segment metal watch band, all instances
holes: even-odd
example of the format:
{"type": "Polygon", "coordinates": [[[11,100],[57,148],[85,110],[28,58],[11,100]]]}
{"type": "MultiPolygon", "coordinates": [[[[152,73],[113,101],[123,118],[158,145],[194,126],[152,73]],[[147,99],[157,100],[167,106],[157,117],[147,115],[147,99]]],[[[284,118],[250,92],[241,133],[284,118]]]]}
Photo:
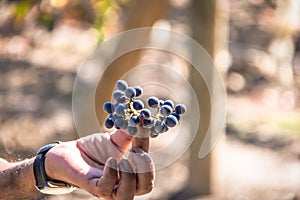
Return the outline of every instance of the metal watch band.
{"type": "Polygon", "coordinates": [[[34,161],[34,174],[36,183],[36,187],[42,192],[44,191],[42,190],[48,190],[52,188],[62,187],[64,188],[68,188],[72,187],[68,184],[64,182],[56,180],[53,180],[48,177],[45,171],[45,163],[46,153],[52,148],[60,143],[61,142],[56,142],[49,144],[40,148],[38,152],[34,161]]]}

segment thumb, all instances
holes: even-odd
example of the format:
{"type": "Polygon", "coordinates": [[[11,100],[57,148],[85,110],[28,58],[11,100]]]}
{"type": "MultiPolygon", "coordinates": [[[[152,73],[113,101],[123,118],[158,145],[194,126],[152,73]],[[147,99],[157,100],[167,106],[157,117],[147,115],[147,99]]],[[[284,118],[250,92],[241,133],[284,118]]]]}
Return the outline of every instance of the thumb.
{"type": "Polygon", "coordinates": [[[143,151],[148,152],[149,150],[149,138],[151,130],[147,128],[144,128],[140,126],[138,126],[138,132],[136,138],[135,136],[132,142],[132,147],[135,148],[141,148],[143,151]]]}
{"type": "Polygon", "coordinates": [[[111,134],[111,141],[122,150],[126,151],[130,145],[133,139],[133,137],[129,135],[125,132],[119,129],[116,130],[116,131],[111,134]]]}

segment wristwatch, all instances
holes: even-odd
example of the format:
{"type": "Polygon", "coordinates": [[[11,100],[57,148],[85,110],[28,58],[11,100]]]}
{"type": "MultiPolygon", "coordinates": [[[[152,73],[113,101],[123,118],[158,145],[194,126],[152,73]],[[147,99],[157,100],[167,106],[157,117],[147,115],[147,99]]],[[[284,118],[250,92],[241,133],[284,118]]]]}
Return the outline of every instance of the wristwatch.
{"type": "Polygon", "coordinates": [[[49,150],[57,145],[62,142],[55,142],[50,144],[49,144],[40,148],[37,153],[36,157],[34,161],[34,174],[36,183],[36,187],[41,193],[48,194],[64,194],[72,192],[75,188],[69,184],[62,181],[56,180],[54,180],[48,177],[45,170],[45,161],[46,155],[49,150]]]}

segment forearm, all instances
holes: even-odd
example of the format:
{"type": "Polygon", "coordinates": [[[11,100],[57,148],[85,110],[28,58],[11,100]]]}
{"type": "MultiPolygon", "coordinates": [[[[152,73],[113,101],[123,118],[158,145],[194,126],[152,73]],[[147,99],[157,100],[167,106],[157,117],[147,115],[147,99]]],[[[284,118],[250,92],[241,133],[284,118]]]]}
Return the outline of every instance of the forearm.
{"type": "Polygon", "coordinates": [[[39,196],[40,192],[35,188],[35,182],[33,170],[33,166],[34,158],[28,159],[20,162],[14,163],[10,163],[0,162],[0,199],[7,200],[14,199],[28,199],[39,196]]]}

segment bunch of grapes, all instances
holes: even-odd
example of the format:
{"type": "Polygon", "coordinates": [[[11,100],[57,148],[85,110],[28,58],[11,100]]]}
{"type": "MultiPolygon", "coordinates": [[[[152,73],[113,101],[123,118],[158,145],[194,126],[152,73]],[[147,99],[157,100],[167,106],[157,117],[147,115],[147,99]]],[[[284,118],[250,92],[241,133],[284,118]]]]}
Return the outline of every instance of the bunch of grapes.
{"type": "Polygon", "coordinates": [[[137,134],[138,130],[138,126],[145,128],[151,129],[151,134],[149,135],[153,138],[156,137],[160,134],[166,132],[171,128],[176,126],[180,119],[182,114],[186,112],[186,107],[184,104],[180,104],[174,105],[173,100],[161,100],[156,97],[152,97],[148,98],[147,102],[149,109],[144,107],[144,102],[137,98],[142,95],[143,89],[139,86],[131,87],[123,80],[118,80],[116,83],[117,90],[113,92],[112,96],[116,103],[108,102],[104,103],[103,107],[105,112],[109,114],[104,123],[105,127],[109,129],[114,127],[118,129],[126,130],[127,133],[133,136],[137,134]],[[152,111],[151,113],[150,108],[152,111]]]}

